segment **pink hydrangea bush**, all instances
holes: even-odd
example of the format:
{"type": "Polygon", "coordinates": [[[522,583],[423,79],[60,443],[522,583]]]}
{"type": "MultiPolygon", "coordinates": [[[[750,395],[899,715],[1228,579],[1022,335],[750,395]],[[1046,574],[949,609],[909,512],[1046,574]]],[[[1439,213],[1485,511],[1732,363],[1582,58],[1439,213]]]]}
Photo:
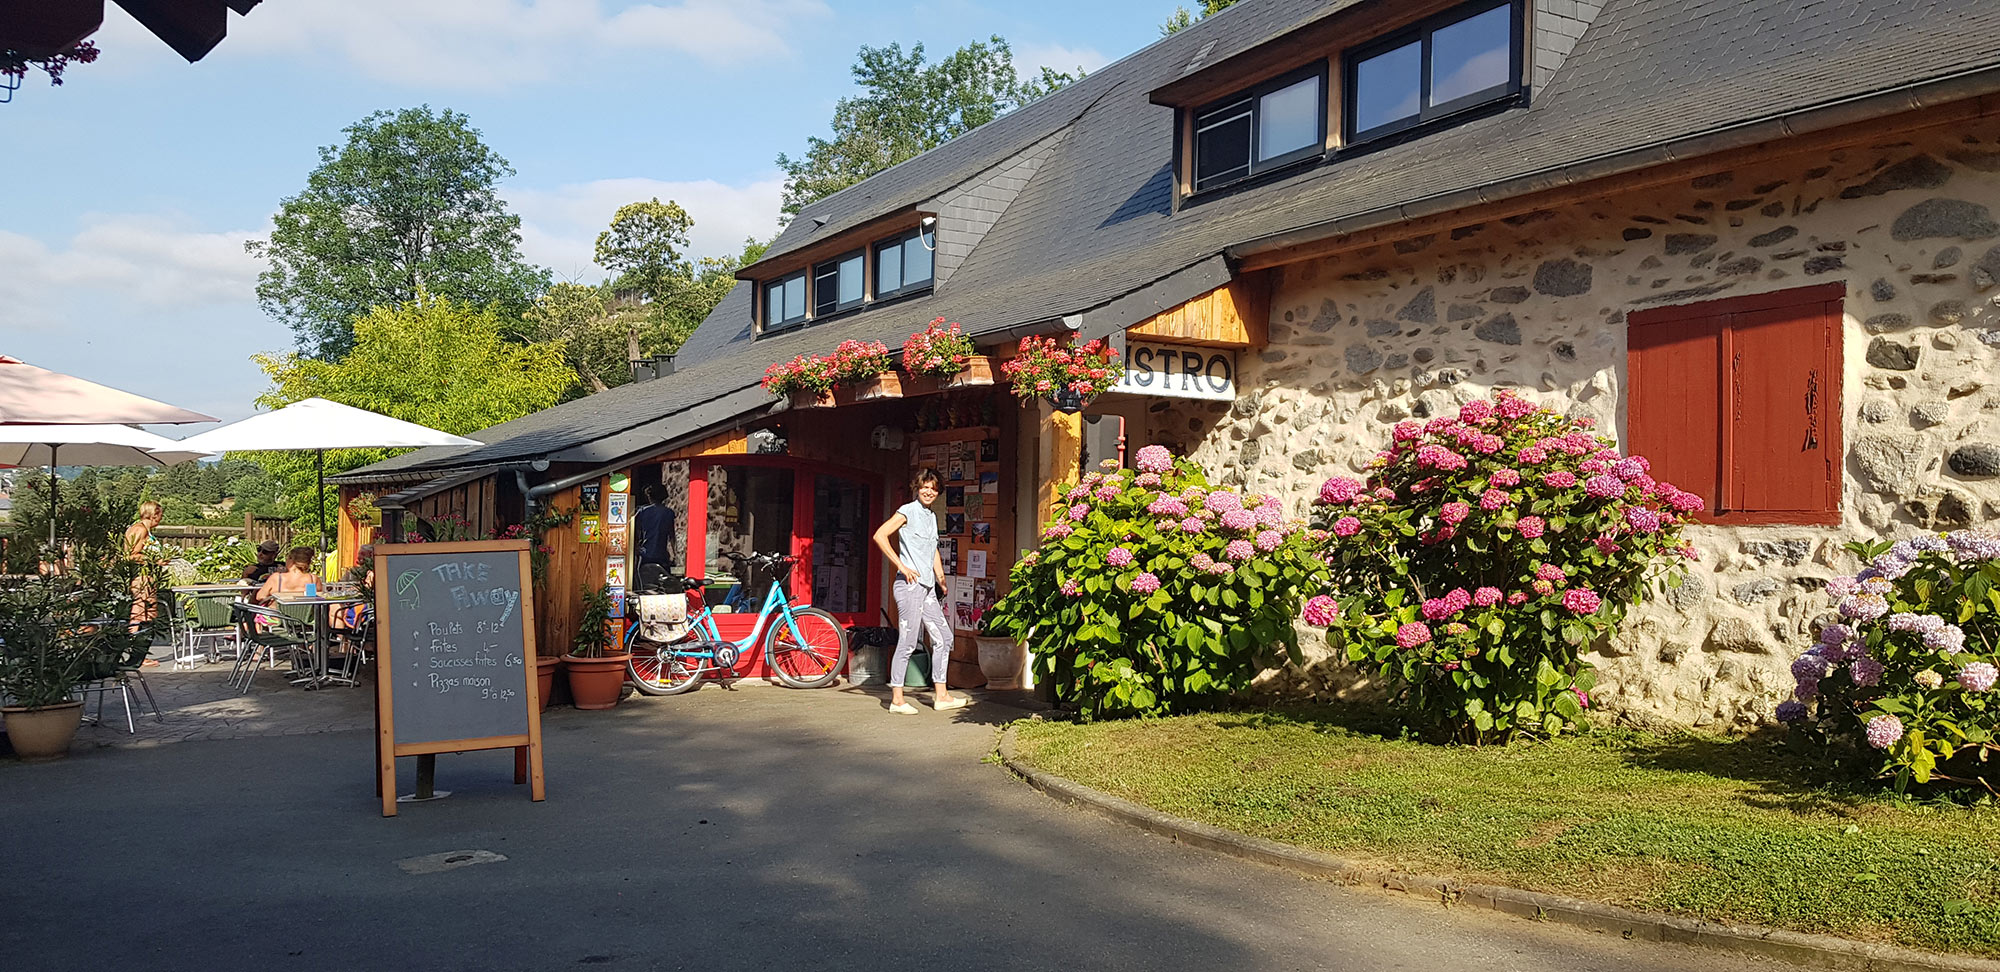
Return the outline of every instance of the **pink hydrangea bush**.
{"type": "Polygon", "coordinates": [[[1474,742],[1503,742],[1517,733],[1552,735],[1576,726],[1588,705],[1596,675],[1580,655],[1613,633],[1630,605],[1641,599],[1655,581],[1678,585],[1681,561],[1692,554],[1679,529],[1703,504],[1699,497],[1653,478],[1645,458],[1621,455],[1609,440],[1592,434],[1588,420],[1571,419],[1503,390],[1494,398],[1466,403],[1456,414],[1400,423],[1365,481],[1335,476],[1319,490],[1319,520],[1327,525],[1322,547],[1338,612],[1321,609],[1303,621],[1328,628],[1329,643],[1355,661],[1372,662],[1398,689],[1398,700],[1411,722],[1429,737],[1474,742]]]}
{"type": "Polygon", "coordinates": [[[1011,571],[1009,591],[987,616],[990,630],[1032,643],[1039,671],[1086,718],[1163,714],[1212,705],[1246,688],[1259,673],[1284,660],[1302,664],[1294,622],[1306,594],[1323,588],[1327,570],[1316,554],[1319,537],[1299,522],[1287,519],[1276,496],[1244,494],[1212,486],[1195,466],[1157,445],[1138,450],[1134,470],[1106,469],[1092,472],[1065,494],[1042,531],[1040,548],[1027,553],[1011,571]]]}
{"type": "Polygon", "coordinates": [[[1848,546],[1867,565],[1853,577],[1838,577],[1826,584],[1833,615],[1820,626],[1817,644],[1793,662],[1794,696],[1777,707],[1777,719],[1791,726],[1796,739],[1818,750],[1831,764],[1889,779],[1899,792],[1913,784],[2000,787],[2000,693],[1995,692],[2000,656],[2000,535],[1963,529],[1946,535],[1927,534],[1899,541],[1861,542],[1848,546]]]}

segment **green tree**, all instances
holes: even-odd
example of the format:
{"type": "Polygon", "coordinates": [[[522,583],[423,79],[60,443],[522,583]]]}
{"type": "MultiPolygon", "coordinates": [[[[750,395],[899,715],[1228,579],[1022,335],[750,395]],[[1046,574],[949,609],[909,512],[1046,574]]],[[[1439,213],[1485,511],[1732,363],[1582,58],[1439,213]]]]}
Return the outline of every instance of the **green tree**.
{"type": "Polygon", "coordinates": [[[1160,27],[1161,36],[1170,35],[1191,26],[1200,19],[1204,19],[1234,5],[1239,0],[1201,0],[1199,15],[1191,14],[1187,8],[1177,6],[1175,12],[1160,27]]]}
{"type": "MultiPolygon", "coordinates": [[[[523,344],[503,340],[501,319],[495,309],[441,297],[428,296],[393,307],[379,307],[354,322],[354,346],[336,362],[293,354],[252,356],[274,383],[257,401],[261,407],[276,408],[315,396],[461,435],[529,414],[554,404],[575,378],[559,347],[545,343],[523,344]]],[[[316,529],[314,454],[307,452],[257,453],[256,460],[284,485],[285,511],[303,526],[316,529]]],[[[326,452],[328,475],[384,459],[405,450],[355,449],[326,452]]],[[[325,515],[332,523],[335,503],[330,491],[325,515]]]]}
{"type": "Polygon", "coordinates": [[[865,94],[840,99],[834,110],[831,138],[809,137],[805,155],[795,159],[782,153],[776,161],[786,171],[782,212],[793,216],[806,205],[937,146],[1083,77],[1081,66],[1073,74],[1044,67],[1036,78],[1022,80],[1015,69],[1009,44],[997,34],[985,42],[970,43],[935,64],[928,62],[921,42],[905,53],[897,42],[883,47],[862,46],[851,71],[865,94]]]}
{"type": "Polygon", "coordinates": [[[377,307],[398,307],[427,294],[518,313],[548,284],[548,273],[520,258],[520,217],[507,211],[494,186],[515,171],[470,128],[464,115],[425,106],[395,112],[379,111],[346,128],[346,145],[319,148],[320,165],[309,174],[305,190],[283,200],[269,239],[248,241],[246,251],[269,261],[256,289],[264,311],[292,327],[302,354],[334,361],[352,348],[354,321],[377,307]]]}
{"type": "Polygon", "coordinates": [[[543,294],[525,314],[522,335],[530,341],[559,347],[564,360],[575,372],[578,386],[586,393],[601,392],[629,377],[626,326],[612,320],[602,288],[560,281],[543,294]]]}
{"type": "Polygon", "coordinates": [[[618,275],[623,283],[638,290],[650,301],[657,302],[693,274],[684,254],[689,244],[688,235],[694,224],[687,212],[672,200],[662,204],[656,197],[649,201],[627,204],[616,211],[608,228],[596,238],[595,262],[618,275]]]}

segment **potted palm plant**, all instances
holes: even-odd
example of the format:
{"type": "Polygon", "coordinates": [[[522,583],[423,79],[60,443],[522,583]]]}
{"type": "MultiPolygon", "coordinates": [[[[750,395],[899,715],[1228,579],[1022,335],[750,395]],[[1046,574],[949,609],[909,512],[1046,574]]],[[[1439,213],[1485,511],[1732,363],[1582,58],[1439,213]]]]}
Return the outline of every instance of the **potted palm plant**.
{"type": "Polygon", "coordinates": [[[593,590],[586,586],[581,588],[582,610],[571,651],[563,660],[573,702],[578,709],[606,709],[614,707],[622,694],[629,652],[611,650],[609,624],[612,617],[612,600],[608,589],[601,587],[593,590]]]}

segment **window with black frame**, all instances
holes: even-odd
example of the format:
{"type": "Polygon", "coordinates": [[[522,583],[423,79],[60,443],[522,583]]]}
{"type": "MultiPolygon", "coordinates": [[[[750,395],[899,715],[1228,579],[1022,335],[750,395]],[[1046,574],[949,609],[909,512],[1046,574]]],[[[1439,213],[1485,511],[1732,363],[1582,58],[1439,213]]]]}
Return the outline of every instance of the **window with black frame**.
{"type": "Polygon", "coordinates": [[[817,318],[829,316],[859,307],[863,302],[865,256],[859,251],[819,265],[813,270],[813,316],[817,318]]]}
{"type": "Polygon", "coordinates": [[[1346,77],[1345,127],[1349,144],[1396,133],[1519,93],[1522,68],[1522,25],[1518,3],[1486,1],[1452,10],[1345,53],[1346,77]]]}
{"type": "Polygon", "coordinates": [[[1193,120],[1193,189],[1197,192],[1215,188],[1300,160],[1322,155],[1325,141],[1325,73],[1319,66],[1297,71],[1212,103],[1196,111],[1193,120]]]}
{"type": "Polygon", "coordinates": [[[769,283],[764,286],[764,330],[768,332],[789,328],[803,323],[807,315],[806,286],[806,274],[802,272],[769,283]]]}
{"type": "Polygon", "coordinates": [[[932,248],[935,244],[935,236],[920,229],[875,244],[873,250],[876,263],[875,299],[879,300],[899,296],[928,288],[932,285],[933,271],[932,248]]]}

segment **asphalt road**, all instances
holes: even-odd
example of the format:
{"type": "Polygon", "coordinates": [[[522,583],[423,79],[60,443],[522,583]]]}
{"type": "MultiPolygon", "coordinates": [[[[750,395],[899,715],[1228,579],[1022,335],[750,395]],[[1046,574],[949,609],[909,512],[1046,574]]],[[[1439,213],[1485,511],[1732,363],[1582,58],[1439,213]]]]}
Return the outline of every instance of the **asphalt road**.
{"type": "Polygon", "coordinates": [[[66,762],[0,767],[0,968],[30,972],[81,969],[295,972],[326,969],[522,970],[809,969],[1399,970],[1770,970],[1790,967],[1678,946],[1648,944],[1330,885],[1189,849],[1053,803],[983,759],[998,725],[1023,713],[988,702],[952,713],[889,716],[878,699],[858,692],[708,687],[685,698],[630,700],[611,712],[550,711],[545,723],[548,800],[532,804],[503,752],[439,757],[439,785],[454,795],[383,819],[373,796],[371,736],[363,732],[173,743],[150,748],[81,750],[66,762]],[[398,866],[429,854],[490,851],[443,870],[398,866]]]}

